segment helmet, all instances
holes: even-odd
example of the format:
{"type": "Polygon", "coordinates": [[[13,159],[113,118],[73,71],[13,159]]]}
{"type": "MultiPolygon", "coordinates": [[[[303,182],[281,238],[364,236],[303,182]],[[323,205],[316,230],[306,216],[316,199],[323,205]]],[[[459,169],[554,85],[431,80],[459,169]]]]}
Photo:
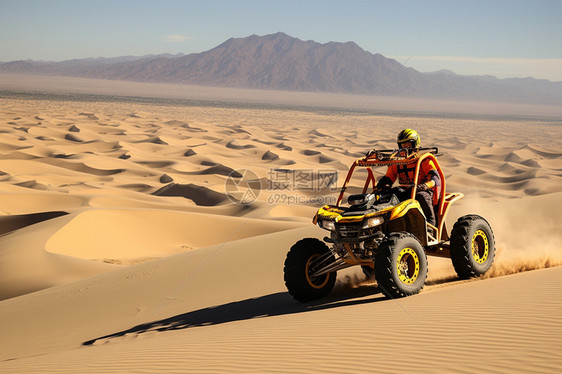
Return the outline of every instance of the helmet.
{"type": "Polygon", "coordinates": [[[410,129],[404,129],[398,134],[397,139],[397,143],[400,148],[402,143],[410,141],[414,149],[415,148],[419,148],[420,146],[420,137],[418,133],[414,130],[410,129]]]}

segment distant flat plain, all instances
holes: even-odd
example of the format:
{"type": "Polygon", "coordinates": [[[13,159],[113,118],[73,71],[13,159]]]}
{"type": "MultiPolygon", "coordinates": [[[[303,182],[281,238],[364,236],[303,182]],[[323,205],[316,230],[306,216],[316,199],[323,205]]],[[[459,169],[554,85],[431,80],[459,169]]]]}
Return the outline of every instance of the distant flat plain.
{"type": "Polygon", "coordinates": [[[246,106],[269,105],[285,107],[289,109],[332,109],[372,114],[418,116],[430,116],[479,117],[483,119],[548,119],[557,121],[562,119],[562,105],[540,105],[520,103],[436,100],[407,97],[386,97],[378,95],[376,90],[370,95],[359,95],[313,92],[304,92],[232,88],[228,87],[208,87],[179,83],[152,83],[39,75],[7,74],[0,73],[0,96],[25,93],[43,94],[47,93],[61,95],[72,94],[74,100],[97,101],[127,101],[148,102],[177,105],[195,105],[199,104],[221,106],[246,106]]]}

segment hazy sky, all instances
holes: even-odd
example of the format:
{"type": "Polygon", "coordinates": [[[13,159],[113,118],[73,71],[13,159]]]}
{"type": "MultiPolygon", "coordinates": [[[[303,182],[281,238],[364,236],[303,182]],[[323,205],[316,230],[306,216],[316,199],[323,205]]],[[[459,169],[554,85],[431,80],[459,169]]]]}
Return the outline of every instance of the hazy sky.
{"type": "Polygon", "coordinates": [[[157,1],[54,0],[48,1],[0,0],[0,61],[25,59],[60,60],[77,58],[170,53],[196,53],[211,49],[231,37],[244,37],[253,34],[264,35],[281,31],[303,40],[312,40],[323,43],[330,41],[354,41],[365,50],[394,58],[407,66],[422,71],[449,69],[461,74],[489,74],[501,77],[531,77],[562,81],[562,0],[467,0],[305,1],[239,1],[216,1],[212,0],[180,1],[167,0],[157,1]]]}

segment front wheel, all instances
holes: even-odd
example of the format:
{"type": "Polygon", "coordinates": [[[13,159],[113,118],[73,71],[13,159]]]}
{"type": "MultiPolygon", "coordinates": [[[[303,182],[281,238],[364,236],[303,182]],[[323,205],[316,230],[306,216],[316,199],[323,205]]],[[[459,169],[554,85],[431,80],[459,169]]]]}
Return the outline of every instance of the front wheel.
{"type": "Polygon", "coordinates": [[[388,238],[380,244],[375,254],[375,277],[378,285],[383,294],[389,298],[395,298],[413,295],[419,293],[424,286],[428,271],[427,258],[424,250],[421,244],[415,236],[406,232],[391,233],[388,238]]]}
{"type": "Polygon", "coordinates": [[[311,238],[306,238],[299,241],[293,245],[287,255],[284,266],[284,280],[289,293],[297,300],[301,302],[307,302],[319,299],[329,294],[332,290],[335,284],[336,278],[336,272],[332,272],[316,276],[314,274],[318,269],[335,261],[334,257],[328,247],[324,243],[317,239],[311,238]]]}
{"type": "Polygon", "coordinates": [[[453,228],[450,239],[451,259],[456,272],[461,279],[466,279],[479,276],[485,274],[492,265],[495,255],[495,244],[493,232],[488,222],[483,218],[477,215],[467,215],[458,219],[453,228]]]}

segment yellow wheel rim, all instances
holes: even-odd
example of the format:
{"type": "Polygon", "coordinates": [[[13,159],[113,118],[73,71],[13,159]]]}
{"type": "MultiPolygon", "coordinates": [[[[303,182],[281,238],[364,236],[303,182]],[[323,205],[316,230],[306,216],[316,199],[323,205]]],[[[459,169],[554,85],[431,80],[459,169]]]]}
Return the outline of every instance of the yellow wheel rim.
{"type": "Polygon", "coordinates": [[[405,284],[411,284],[415,282],[418,277],[420,270],[420,260],[418,255],[414,249],[408,247],[401,250],[398,255],[396,264],[398,276],[401,282],[405,284]]]}
{"type": "Polygon", "coordinates": [[[313,261],[315,259],[321,255],[319,254],[312,254],[314,255],[310,256],[306,264],[305,271],[307,281],[310,286],[316,289],[320,289],[324,287],[328,283],[329,279],[329,274],[326,274],[324,279],[323,279],[321,283],[317,283],[321,280],[321,277],[318,277],[314,278],[310,277],[310,265],[313,261]]]}
{"type": "Polygon", "coordinates": [[[486,234],[483,230],[477,230],[474,234],[472,238],[472,255],[475,261],[480,264],[484,263],[488,259],[489,253],[489,245],[488,238],[486,234]]]}

